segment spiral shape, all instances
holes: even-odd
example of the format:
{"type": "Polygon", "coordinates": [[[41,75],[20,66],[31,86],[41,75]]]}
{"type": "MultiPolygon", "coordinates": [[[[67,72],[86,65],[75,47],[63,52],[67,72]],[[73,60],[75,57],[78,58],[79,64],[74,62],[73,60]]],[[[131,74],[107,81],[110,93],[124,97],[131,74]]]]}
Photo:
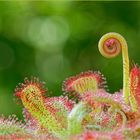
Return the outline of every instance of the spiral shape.
{"type": "Polygon", "coordinates": [[[129,98],[130,97],[130,93],[129,78],[130,80],[129,71],[129,64],[128,49],[126,41],[124,38],[124,37],[117,33],[113,32],[109,33],[108,33],[102,36],[102,37],[99,41],[98,47],[101,54],[106,57],[109,58],[111,58],[117,56],[122,50],[123,66],[123,92],[124,98],[126,102],[127,103],[131,102],[129,98]]]}
{"type": "Polygon", "coordinates": [[[122,49],[122,47],[125,42],[126,45],[126,42],[124,38],[119,34],[118,33],[110,32],[112,33],[108,33],[102,36],[102,37],[99,41],[98,47],[101,54],[105,57],[110,58],[115,57],[120,54],[120,53],[122,49]]]}

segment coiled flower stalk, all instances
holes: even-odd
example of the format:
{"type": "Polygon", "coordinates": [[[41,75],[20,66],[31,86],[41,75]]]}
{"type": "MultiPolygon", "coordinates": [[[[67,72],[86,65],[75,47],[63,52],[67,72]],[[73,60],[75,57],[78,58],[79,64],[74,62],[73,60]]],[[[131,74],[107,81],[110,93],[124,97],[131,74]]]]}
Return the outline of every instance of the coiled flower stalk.
{"type": "Polygon", "coordinates": [[[124,37],[117,33],[113,32],[109,33],[108,33],[104,35],[103,35],[99,42],[98,47],[100,52],[104,57],[111,58],[115,57],[120,54],[121,50],[122,52],[123,64],[123,94],[125,101],[127,104],[130,103],[133,110],[134,111],[136,111],[136,103],[133,97],[133,95],[131,95],[130,86],[130,80],[129,63],[128,48],[126,40],[125,41],[124,37]]]}

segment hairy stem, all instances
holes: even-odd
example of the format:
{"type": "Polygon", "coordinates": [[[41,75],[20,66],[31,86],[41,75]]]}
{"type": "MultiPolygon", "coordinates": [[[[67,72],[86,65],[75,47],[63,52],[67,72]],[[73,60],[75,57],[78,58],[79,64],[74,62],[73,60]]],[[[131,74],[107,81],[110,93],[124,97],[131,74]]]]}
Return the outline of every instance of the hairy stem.
{"type": "Polygon", "coordinates": [[[130,90],[129,81],[129,62],[128,51],[128,47],[126,41],[120,34],[116,33],[111,32],[113,33],[108,33],[106,34],[100,39],[99,44],[99,50],[102,55],[109,58],[117,56],[120,52],[120,50],[122,50],[123,66],[123,92],[124,98],[127,104],[128,103],[129,103],[130,90]]]}

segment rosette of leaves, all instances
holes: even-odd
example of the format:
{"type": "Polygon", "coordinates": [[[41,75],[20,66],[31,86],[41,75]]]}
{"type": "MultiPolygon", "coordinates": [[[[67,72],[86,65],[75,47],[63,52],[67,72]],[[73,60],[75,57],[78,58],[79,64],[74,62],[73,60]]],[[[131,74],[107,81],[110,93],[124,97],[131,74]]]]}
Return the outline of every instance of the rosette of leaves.
{"type": "Polygon", "coordinates": [[[15,118],[9,117],[7,120],[3,117],[0,118],[0,137],[5,138],[9,137],[15,139],[13,138],[32,139],[60,139],[87,140],[91,139],[98,140],[98,139],[117,140],[140,139],[140,68],[136,64],[130,69],[129,65],[129,61],[127,44],[125,40],[120,34],[116,33],[108,33],[101,38],[99,42],[99,50],[103,56],[110,58],[118,55],[122,50],[123,64],[123,89],[113,94],[109,94],[106,90],[106,81],[103,75],[99,72],[88,71],[66,79],[63,84],[63,90],[64,94],[59,97],[49,97],[47,89],[45,91],[44,83],[40,82],[38,78],[32,78],[31,80],[25,79],[24,83],[18,86],[15,91],[15,96],[22,102],[23,106],[23,112],[25,120],[25,124],[18,122],[15,118]]]}

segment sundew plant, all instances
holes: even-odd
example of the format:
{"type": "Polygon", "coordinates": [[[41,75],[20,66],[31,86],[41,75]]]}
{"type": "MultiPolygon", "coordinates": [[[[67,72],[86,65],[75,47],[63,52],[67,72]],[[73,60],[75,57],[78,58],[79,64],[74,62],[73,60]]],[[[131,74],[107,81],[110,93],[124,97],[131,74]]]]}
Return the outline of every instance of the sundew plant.
{"type": "Polygon", "coordinates": [[[28,139],[57,140],[140,140],[140,70],[139,65],[135,64],[130,68],[129,63],[128,48],[127,43],[123,36],[117,33],[112,32],[104,35],[102,37],[99,41],[98,47],[101,54],[105,57],[110,58],[115,57],[122,52],[123,70],[123,89],[113,94],[108,93],[106,89],[107,84],[104,76],[98,71],[91,71],[83,72],[75,76],[68,78],[64,81],[62,86],[63,94],[58,97],[50,97],[47,91],[43,82],[40,82],[38,78],[34,77],[30,79],[26,78],[23,83],[18,85],[15,90],[15,95],[19,102],[20,101],[23,106],[23,113],[25,121],[26,122],[22,122],[17,119],[15,115],[12,115],[7,118],[3,116],[0,117],[0,139],[14,139],[21,140],[28,139]]]}

